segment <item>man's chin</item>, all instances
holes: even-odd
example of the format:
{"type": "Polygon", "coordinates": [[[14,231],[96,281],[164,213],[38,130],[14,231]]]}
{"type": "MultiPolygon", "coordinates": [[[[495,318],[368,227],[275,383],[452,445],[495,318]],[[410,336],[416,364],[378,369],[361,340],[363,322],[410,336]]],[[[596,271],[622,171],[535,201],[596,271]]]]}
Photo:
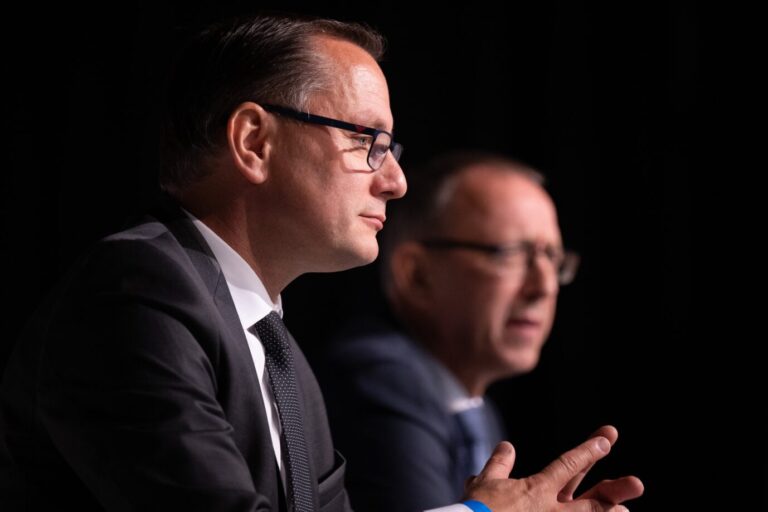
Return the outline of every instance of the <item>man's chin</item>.
{"type": "Polygon", "coordinates": [[[359,246],[355,252],[357,259],[357,264],[354,266],[363,266],[374,262],[379,254],[379,249],[378,242],[374,236],[373,239],[367,244],[359,246]]]}
{"type": "Polygon", "coordinates": [[[510,372],[510,376],[515,375],[521,375],[531,372],[538,365],[540,357],[540,350],[529,347],[517,349],[510,353],[509,352],[505,358],[506,367],[510,372]]]}
{"type": "Polygon", "coordinates": [[[374,240],[374,245],[358,246],[346,251],[340,252],[334,260],[329,266],[330,268],[323,270],[323,272],[333,272],[342,271],[367,265],[375,261],[379,252],[378,245],[374,240]]]}

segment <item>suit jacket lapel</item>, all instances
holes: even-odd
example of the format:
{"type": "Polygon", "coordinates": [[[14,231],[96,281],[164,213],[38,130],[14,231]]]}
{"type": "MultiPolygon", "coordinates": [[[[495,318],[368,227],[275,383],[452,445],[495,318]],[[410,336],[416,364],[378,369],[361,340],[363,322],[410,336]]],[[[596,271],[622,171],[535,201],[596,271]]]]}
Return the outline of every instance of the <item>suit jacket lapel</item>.
{"type": "Polygon", "coordinates": [[[230,353],[229,360],[243,363],[234,368],[230,364],[226,375],[216,376],[220,383],[231,382],[236,388],[230,391],[219,391],[222,407],[234,418],[229,418],[234,428],[233,436],[237,445],[245,457],[258,492],[267,496],[275,506],[282,502],[279,492],[279,477],[276,464],[259,381],[241,323],[221,269],[211,250],[188,216],[170,198],[162,201],[154,214],[169,230],[179,242],[212,298],[223,325],[224,334],[221,341],[230,353]]]}

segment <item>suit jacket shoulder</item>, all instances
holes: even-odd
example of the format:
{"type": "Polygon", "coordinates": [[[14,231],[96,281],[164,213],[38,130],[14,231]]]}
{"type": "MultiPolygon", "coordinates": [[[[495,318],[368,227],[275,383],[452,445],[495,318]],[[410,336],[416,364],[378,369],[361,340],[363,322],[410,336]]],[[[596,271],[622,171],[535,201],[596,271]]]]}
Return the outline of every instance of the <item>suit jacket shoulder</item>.
{"type": "MultiPolygon", "coordinates": [[[[13,464],[27,475],[20,499],[29,511],[71,504],[75,510],[101,509],[272,510],[280,504],[278,476],[259,385],[243,332],[218,263],[188,218],[178,208],[163,208],[158,215],[144,219],[138,226],[100,241],[70,273],[18,345],[8,367],[0,396],[0,428],[13,464]]],[[[327,430],[308,432],[312,470],[321,484],[340,469],[327,430]]],[[[323,402],[308,366],[298,365],[303,404],[323,402]]],[[[315,499],[336,502],[327,510],[344,510],[345,494],[339,484],[315,499]]],[[[326,423],[323,408],[307,407],[308,422],[326,423]]]]}

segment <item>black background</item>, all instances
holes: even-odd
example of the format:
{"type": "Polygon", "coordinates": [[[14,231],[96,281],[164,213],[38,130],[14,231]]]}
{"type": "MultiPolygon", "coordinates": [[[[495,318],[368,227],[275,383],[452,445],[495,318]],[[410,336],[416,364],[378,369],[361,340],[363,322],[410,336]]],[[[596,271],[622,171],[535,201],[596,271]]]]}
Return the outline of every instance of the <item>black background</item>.
{"type": "MultiPolygon", "coordinates": [[[[697,101],[697,10],[693,2],[599,8],[583,2],[549,1],[490,7],[491,1],[440,9],[403,3],[337,2],[324,5],[295,2],[246,3],[196,7],[181,4],[113,3],[108,7],[37,12],[30,6],[7,18],[2,40],[6,98],[2,106],[6,148],[3,152],[3,268],[6,272],[4,333],[11,333],[0,347],[0,362],[43,293],[87,244],[120,227],[128,216],[148,203],[155,187],[156,153],[164,73],[185,28],[222,16],[261,8],[282,9],[370,23],[388,36],[389,49],[382,66],[389,80],[397,139],[407,147],[401,163],[405,169],[437,152],[454,148],[476,148],[497,151],[525,160],[547,173],[567,245],[581,252],[583,264],[576,282],[562,291],[556,325],[538,368],[532,374],[495,385],[492,391],[506,418],[519,456],[513,476],[531,474],[604,422],[618,426],[622,437],[611,456],[594,469],[594,478],[634,473],[646,482],[646,496],[631,505],[633,511],[668,510],[672,504],[704,504],[712,501],[689,486],[698,470],[690,465],[700,384],[686,372],[690,352],[689,166],[692,156],[692,120],[697,101]]],[[[303,276],[285,291],[286,321],[310,357],[321,351],[325,338],[348,317],[380,306],[375,265],[341,274],[303,276]]]]}

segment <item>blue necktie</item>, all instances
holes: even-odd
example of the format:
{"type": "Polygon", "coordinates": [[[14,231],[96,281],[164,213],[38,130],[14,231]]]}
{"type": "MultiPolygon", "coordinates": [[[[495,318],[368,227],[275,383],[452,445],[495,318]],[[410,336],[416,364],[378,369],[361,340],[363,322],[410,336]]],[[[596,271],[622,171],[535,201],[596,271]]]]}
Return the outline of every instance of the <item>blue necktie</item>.
{"type": "Polygon", "coordinates": [[[254,326],[265,349],[265,362],[276,403],[282,428],[282,443],[287,476],[288,500],[294,512],[310,512],[314,510],[308,452],[304,432],[304,424],[299,403],[298,388],[288,332],[279,315],[273,311],[254,326]]]}
{"type": "Polygon", "coordinates": [[[461,445],[457,454],[457,460],[460,482],[470,476],[479,474],[490,456],[492,448],[487,419],[484,406],[478,406],[453,414],[459,427],[461,445]]]}

